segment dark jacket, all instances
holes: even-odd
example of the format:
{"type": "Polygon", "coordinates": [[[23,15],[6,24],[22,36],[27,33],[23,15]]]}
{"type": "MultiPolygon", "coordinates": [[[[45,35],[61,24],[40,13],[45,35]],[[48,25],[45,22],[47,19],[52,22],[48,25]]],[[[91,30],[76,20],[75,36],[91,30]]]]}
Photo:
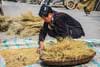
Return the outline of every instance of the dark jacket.
{"type": "Polygon", "coordinates": [[[57,12],[54,12],[53,20],[51,25],[48,24],[44,22],[43,28],[41,30],[39,36],[39,41],[43,41],[45,38],[47,34],[51,36],[56,38],[57,37],[64,37],[69,36],[73,38],[80,38],[81,36],[85,36],[85,34],[80,23],[76,20],[67,14],[63,13],[59,12],[61,13],[57,12]]]}

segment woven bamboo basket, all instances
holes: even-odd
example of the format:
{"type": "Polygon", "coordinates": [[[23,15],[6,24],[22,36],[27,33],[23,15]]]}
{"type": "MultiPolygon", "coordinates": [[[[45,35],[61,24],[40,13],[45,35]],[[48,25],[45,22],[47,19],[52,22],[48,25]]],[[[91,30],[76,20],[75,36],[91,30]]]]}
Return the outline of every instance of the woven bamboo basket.
{"type": "Polygon", "coordinates": [[[91,56],[85,57],[81,57],[77,59],[64,59],[66,60],[61,59],[57,60],[51,59],[47,60],[49,59],[44,59],[42,55],[41,58],[41,59],[43,62],[44,63],[47,65],[56,65],[60,66],[63,65],[74,66],[87,63],[90,61],[91,61],[91,60],[96,54],[96,52],[94,52],[91,56]]]}

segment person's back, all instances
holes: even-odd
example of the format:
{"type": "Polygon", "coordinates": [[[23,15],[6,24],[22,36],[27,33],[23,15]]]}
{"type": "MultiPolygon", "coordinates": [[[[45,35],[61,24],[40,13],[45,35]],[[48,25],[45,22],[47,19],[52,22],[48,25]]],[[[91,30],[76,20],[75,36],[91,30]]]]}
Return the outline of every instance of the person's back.
{"type": "Polygon", "coordinates": [[[54,22],[53,20],[54,26],[56,29],[57,34],[61,34],[62,33],[62,35],[66,34],[64,35],[69,36],[73,38],[80,38],[81,36],[85,36],[85,34],[81,25],[79,22],[69,15],[65,13],[61,12],[55,12],[54,10],[54,17],[53,15],[54,22]],[[61,30],[61,28],[63,32],[60,32],[61,30]],[[67,29],[67,30],[66,31],[66,29],[67,29]],[[64,34],[64,32],[65,32],[65,33],[64,34]]]}

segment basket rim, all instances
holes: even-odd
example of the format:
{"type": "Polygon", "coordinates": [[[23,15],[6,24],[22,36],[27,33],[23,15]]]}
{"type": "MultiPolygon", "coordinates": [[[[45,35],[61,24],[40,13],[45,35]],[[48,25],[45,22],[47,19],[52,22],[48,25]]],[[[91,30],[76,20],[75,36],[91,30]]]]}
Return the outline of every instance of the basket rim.
{"type": "MultiPolygon", "coordinates": [[[[92,59],[96,54],[96,52],[95,52],[90,56],[79,59],[75,59],[73,60],[71,59],[70,61],[66,59],[64,60],[63,61],[64,62],[71,62],[75,61],[73,62],[84,60],[88,59],[92,59]]],[[[42,57],[39,58],[44,62],[57,62],[58,60],[47,60],[42,57]]],[[[62,59],[59,60],[61,61],[58,61],[59,62],[63,62],[62,61],[62,59]]]]}

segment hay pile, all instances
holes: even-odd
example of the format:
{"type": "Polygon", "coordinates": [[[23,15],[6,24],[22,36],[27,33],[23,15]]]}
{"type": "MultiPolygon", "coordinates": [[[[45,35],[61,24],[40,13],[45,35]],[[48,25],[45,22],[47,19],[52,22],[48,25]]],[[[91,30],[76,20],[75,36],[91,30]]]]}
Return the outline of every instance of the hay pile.
{"type": "Polygon", "coordinates": [[[4,32],[7,31],[11,22],[11,21],[10,17],[2,16],[0,16],[0,32],[4,32]]]}
{"type": "Polygon", "coordinates": [[[21,16],[17,17],[12,17],[14,18],[11,17],[7,18],[3,16],[0,16],[0,31],[2,32],[6,32],[8,36],[9,35],[14,36],[15,35],[19,37],[27,37],[35,35],[39,33],[40,29],[41,28],[43,24],[42,21],[43,21],[40,17],[34,16],[33,17],[32,12],[25,12],[27,13],[23,13],[21,16]]]}
{"type": "Polygon", "coordinates": [[[22,48],[20,49],[12,49],[4,50],[0,51],[0,55],[3,57],[6,62],[6,67],[23,67],[27,65],[30,65],[37,62],[39,59],[39,54],[37,53],[37,49],[35,48],[22,48]]]}

